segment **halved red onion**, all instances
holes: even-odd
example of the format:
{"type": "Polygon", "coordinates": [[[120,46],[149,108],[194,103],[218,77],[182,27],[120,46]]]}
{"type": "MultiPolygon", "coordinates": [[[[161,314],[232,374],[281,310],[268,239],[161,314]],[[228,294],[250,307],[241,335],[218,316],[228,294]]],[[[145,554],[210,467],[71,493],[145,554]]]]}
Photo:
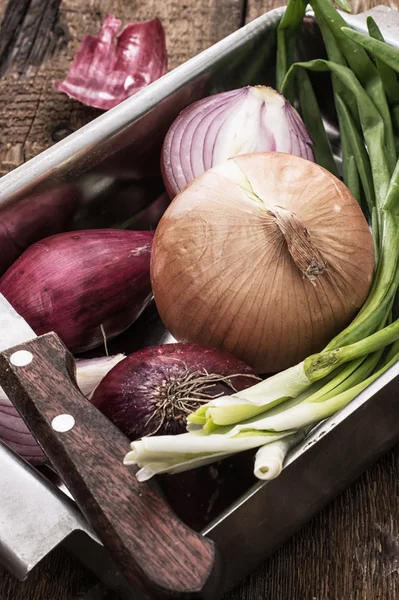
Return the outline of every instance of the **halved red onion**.
{"type": "Polygon", "coordinates": [[[107,15],[100,32],[97,36],[88,35],[84,37],[77,51],[68,75],[64,81],[55,84],[56,89],[89,106],[105,110],[110,109],[165,74],[167,70],[167,55],[164,29],[158,18],[146,21],[128,24],[118,36],[121,22],[112,15],[107,15]]]}
{"type": "Polygon", "coordinates": [[[312,141],[299,114],[284,97],[272,88],[264,86],[248,86],[243,88],[216,94],[193,103],[181,112],[170,128],[164,140],[161,162],[162,172],[168,193],[172,198],[191,181],[209,169],[225,162],[228,158],[241,154],[270,151],[278,151],[296,155],[313,161],[312,141]]]}

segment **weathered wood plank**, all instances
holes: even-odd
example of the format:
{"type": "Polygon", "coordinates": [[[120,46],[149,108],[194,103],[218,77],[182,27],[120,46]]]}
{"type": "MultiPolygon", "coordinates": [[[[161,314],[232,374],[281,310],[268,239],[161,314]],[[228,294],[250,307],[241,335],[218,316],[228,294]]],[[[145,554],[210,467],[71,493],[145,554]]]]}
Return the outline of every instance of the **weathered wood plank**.
{"type": "Polygon", "coordinates": [[[238,588],[231,593],[226,600],[395,600],[399,597],[399,486],[397,452],[391,452],[370,469],[261,566],[238,588]]]}
{"type": "Polygon", "coordinates": [[[194,0],[163,0],[84,0],[0,0],[0,13],[3,17],[0,35],[0,83],[0,174],[6,172],[37,154],[58,139],[60,129],[73,131],[98,115],[99,111],[87,108],[54,89],[53,83],[65,77],[79,42],[85,33],[97,34],[105,14],[111,13],[126,22],[146,19],[158,16],[165,26],[169,56],[169,67],[173,68],[230,33],[239,27],[243,18],[243,0],[212,0],[198,2],[194,0]]]}

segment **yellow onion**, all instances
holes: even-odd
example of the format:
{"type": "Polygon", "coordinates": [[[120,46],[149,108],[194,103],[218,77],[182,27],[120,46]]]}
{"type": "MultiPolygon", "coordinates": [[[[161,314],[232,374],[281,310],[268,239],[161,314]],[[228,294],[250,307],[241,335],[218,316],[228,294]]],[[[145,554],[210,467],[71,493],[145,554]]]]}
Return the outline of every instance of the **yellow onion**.
{"type": "Polygon", "coordinates": [[[329,340],[351,321],[367,297],[374,270],[374,251],[371,233],[361,209],[345,185],[330,173],[313,162],[288,154],[271,152],[248,154],[232,158],[222,165],[206,172],[192,182],[171,202],[156,230],[151,261],[151,280],[157,308],[165,325],[178,341],[204,344],[226,350],[247,363],[259,373],[270,373],[289,367],[314,352],[321,350],[329,340]]]}

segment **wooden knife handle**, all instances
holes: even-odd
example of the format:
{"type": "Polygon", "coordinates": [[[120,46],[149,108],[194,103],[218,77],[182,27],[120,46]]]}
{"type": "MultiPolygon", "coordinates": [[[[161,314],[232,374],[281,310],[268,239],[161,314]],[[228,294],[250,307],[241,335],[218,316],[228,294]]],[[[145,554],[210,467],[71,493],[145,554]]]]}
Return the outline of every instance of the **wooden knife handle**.
{"type": "Polygon", "coordinates": [[[123,465],[123,457],[129,449],[129,440],[81,394],[76,384],[74,359],[58,337],[51,332],[0,354],[0,384],[16,407],[71,492],[80,508],[102,541],[109,549],[138,598],[192,598],[215,600],[220,597],[221,570],[220,559],[213,542],[193,531],[180,521],[169,507],[154,482],[139,483],[132,468],[123,465]],[[56,431],[69,427],[74,420],[73,426],[66,431],[56,431]],[[59,419],[60,414],[71,416],[59,419]]]}

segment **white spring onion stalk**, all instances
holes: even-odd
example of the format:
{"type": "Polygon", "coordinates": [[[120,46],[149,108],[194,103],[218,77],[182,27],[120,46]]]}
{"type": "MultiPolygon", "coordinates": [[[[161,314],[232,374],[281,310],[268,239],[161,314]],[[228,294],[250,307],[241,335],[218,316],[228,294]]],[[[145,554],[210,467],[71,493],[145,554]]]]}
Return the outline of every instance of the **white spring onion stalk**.
{"type": "MultiPolygon", "coordinates": [[[[284,402],[289,398],[294,398],[309,389],[312,383],[323,379],[331,374],[341,366],[359,360],[371,353],[376,352],[396,341],[399,337],[399,321],[398,320],[364,339],[344,347],[322,352],[311,356],[301,363],[257,384],[253,387],[227,398],[220,398],[200,407],[197,411],[188,417],[189,422],[203,425],[207,431],[213,431],[215,426],[226,426],[248,419],[284,402]]],[[[288,424],[284,429],[288,429],[292,426],[288,424]]]]}
{"type": "Polygon", "coordinates": [[[233,427],[218,428],[218,433],[208,434],[203,429],[193,430],[184,434],[172,436],[147,437],[131,443],[131,450],[123,460],[126,465],[137,465],[142,469],[137,473],[140,480],[148,479],[158,473],[172,473],[191,469],[248,449],[267,445],[294,434],[303,428],[307,428],[331,416],[344,407],[399,359],[399,341],[392,347],[383,365],[374,371],[381,358],[382,351],[376,352],[357,362],[356,368],[350,365],[339,373],[334,384],[334,379],[329,382],[324,396],[321,388],[298,404],[294,405],[289,401],[264,412],[261,419],[252,418],[233,427]]]}
{"type": "Polygon", "coordinates": [[[202,406],[188,417],[188,423],[203,425],[210,421],[214,424],[220,426],[230,425],[252,417],[265,411],[289,399],[295,398],[307,390],[313,384],[305,371],[305,363],[301,362],[293,367],[287,369],[247,389],[227,397],[215,399],[202,406]]]}
{"type": "Polygon", "coordinates": [[[144,481],[156,474],[165,473],[175,473],[202,466],[229,456],[233,454],[264,445],[266,440],[275,441],[293,433],[292,431],[282,432],[264,432],[253,435],[238,437],[233,439],[221,434],[206,435],[201,431],[197,431],[173,436],[161,436],[147,437],[131,443],[131,450],[124,458],[124,465],[138,465],[142,469],[136,474],[139,480],[144,481]]]}
{"type": "Polygon", "coordinates": [[[261,480],[268,481],[279,476],[283,468],[284,462],[289,452],[304,439],[309,431],[309,428],[299,430],[299,431],[282,439],[269,443],[264,446],[260,447],[255,456],[254,465],[254,476],[261,480]]]}

